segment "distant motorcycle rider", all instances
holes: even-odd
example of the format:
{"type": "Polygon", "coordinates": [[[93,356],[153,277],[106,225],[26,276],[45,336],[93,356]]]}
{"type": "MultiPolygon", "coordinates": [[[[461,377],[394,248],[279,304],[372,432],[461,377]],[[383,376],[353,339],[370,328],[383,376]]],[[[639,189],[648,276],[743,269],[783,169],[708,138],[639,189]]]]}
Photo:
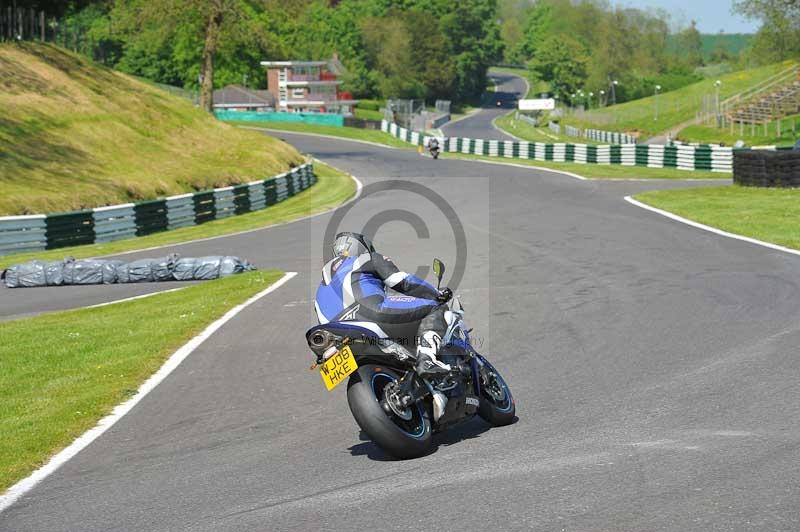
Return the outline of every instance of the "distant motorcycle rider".
{"type": "Polygon", "coordinates": [[[428,142],[428,150],[435,160],[438,157],[440,150],[439,141],[435,137],[431,137],[428,142]]]}
{"type": "Polygon", "coordinates": [[[320,323],[358,319],[381,323],[407,323],[420,321],[417,337],[417,372],[422,376],[448,374],[452,368],[437,359],[442,337],[447,327],[445,319],[446,303],[453,296],[449,288],[438,290],[424,280],[400,270],[388,257],[376,252],[370,240],[360,233],[343,232],[336,235],[333,245],[333,258],[324,265],[322,271],[322,280],[316,294],[315,307],[320,323]],[[409,297],[388,298],[386,292],[387,287],[409,297]]]}

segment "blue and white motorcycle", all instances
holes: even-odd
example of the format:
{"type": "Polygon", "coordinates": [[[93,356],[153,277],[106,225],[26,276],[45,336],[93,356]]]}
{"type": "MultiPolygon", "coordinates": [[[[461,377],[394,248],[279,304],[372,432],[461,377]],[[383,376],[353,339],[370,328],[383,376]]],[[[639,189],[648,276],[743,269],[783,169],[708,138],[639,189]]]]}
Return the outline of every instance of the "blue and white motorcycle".
{"type": "MultiPolygon", "coordinates": [[[[419,457],[431,451],[433,433],[466,420],[477,414],[493,426],[507,425],[515,421],[515,403],[507,383],[496,369],[472,347],[460,298],[456,296],[445,316],[448,325],[438,357],[453,368],[449,375],[434,379],[422,378],[415,371],[415,338],[418,322],[405,324],[402,331],[394,330],[391,338],[377,323],[361,321],[336,321],[312,327],[306,334],[308,345],[316,356],[316,363],[326,386],[330,391],[346,379],[348,401],[351,412],[361,429],[388,454],[402,459],[419,457]]],[[[445,268],[442,262],[435,258],[433,267],[440,285],[445,268]]]]}

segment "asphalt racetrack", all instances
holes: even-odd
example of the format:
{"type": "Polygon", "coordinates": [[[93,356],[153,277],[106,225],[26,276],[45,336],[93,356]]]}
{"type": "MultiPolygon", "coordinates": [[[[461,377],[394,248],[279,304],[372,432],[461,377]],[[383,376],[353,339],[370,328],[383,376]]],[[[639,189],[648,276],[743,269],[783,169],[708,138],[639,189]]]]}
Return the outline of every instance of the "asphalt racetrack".
{"type": "Polygon", "coordinates": [[[485,93],[484,103],[481,109],[473,114],[442,126],[441,129],[445,136],[494,140],[514,140],[514,137],[494,127],[493,120],[516,109],[517,105],[517,98],[524,98],[527,92],[528,84],[522,77],[498,73],[488,75],[495,82],[496,92],[489,92],[485,93]]]}
{"type": "MultiPolygon", "coordinates": [[[[491,431],[478,419],[436,437],[437,451],[419,460],[393,461],[360,435],[347,407],[344,386],[328,393],[311,363],[303,332],[315,322],[312,301],[322,261],[323,238],[331,213],[253,233],[164,248],[187,255],[235,254],[267,267],[299,272],[293,280],[248,308],[211,337],[121,421],[0,516],[1,531],[459,530],[800,530],[800,356],[800,258],[689,227],[624,202],[622,197],[643,190],[701,183],[580,181],[557,173],[475,162],[431,159],[410,151],[285,133],[280,137],[359,178],[365,193],[339,224],[341,230],[377,226],[376,246],[409,272],[427,267],[435,255],[448,265],[447,279],[464,267],[458,287],[479,347],[505,375],[517,400],[518,423],[491,431]],[[462,226],[467,259],[458,265],[454,235],[462,226]],[[393,178],[414,191],[374,189],[393,178]],[[420,219],[427,229],[420,234],[407,221],[420,219]]],[[[88,289],[84,294],[58,289],[0,291],[0,307],[5,316],[100,302],[103,296],[88,289]]],[[[121,290],[106,299],[135,295],[121,290]]],[[[153,250],[126,256],[154,256],[153,250]]]]}

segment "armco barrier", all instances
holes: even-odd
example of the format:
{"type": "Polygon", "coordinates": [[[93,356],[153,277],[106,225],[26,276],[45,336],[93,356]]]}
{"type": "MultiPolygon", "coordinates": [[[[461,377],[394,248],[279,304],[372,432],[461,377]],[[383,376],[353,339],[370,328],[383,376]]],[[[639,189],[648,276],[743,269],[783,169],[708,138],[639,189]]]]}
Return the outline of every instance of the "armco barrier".
{"type": "Polygon", "coordinates": [[[564,134],[568,136],[579,138],[587,138],[591,140],[613,144],[637,144],[636,137],[622,133],[591,129],[582,130],[578,128],[568,125],[562,126],[561,124],[550,121],[548,124],[549,129],[557,134],[564,134]]]}
{"type": "Polygon", "coordinates": [[[137,235],[137,220],[134,203],[128,203],[128,204],[105,207],[94,209],[92,215],[94,223],[95,242],[107,242],[120,239],[129,238],[137,235]]]}
{"type": "Polygon", "coordinates": [[[73,212],[42,215],[0,217],[0,255],[26,251],[34,251],[86,244],[106,242],[199,224],[214,220],[267,208],[312,186],[316,181],[312,164],[308,163],[269,179],[211,190],[173,196],[163,199],[103,207],[73,212]]]}
{"type": "MultiPolygon", "coordinates": [[[[619,145],[595,145],[564,143],[545,143],[518,141],[503,141],[448,137],[442,143],[442,150],[446,152],[484,155],[488,156],[586,164],[617,164],[627,166],[644,166],[654,168],[673,168],[690,171],[701,170],[729,173],[733,172],[733,149],[729,147],[709,146],[676,146],[627,144],[619,145]]],[[[426,144],[431,137],[422,135],[385,121],[382,124],[382,130],[410,143],[420,145],[426,144]]]]}
{"type": "Polygon", "coordinates": [[[29,251],[44,249],[47,241],[45,215],[30,215],[28,216],[13,216],[0,218],[0,253],[5,253],[29,251]]]}
{"type": "Polygon", "coordinates": [[[733,179],[735,183],[746,186],[771,187],[800,187],[800,150],[736,150],[734,156],[734,174],[733,179]]]}
{"type": "Polygon", "coordinates": [[[637,140],[635,137],[627,134],[593,129],[586,129],[584,132],[584,137],[594,141],[611,143],[612,144],[635,144],[637,140]]]}

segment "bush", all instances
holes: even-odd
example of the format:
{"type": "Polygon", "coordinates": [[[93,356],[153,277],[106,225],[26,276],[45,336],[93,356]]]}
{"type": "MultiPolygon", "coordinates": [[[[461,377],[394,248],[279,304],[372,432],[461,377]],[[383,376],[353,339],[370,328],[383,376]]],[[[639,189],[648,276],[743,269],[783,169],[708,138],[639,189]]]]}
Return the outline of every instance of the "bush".
{"type": "Polygon", "coordinates": [[[360,99],[356,107],[360,109],[376,111],[379,111],[381,107],[385,106],[384,101],[380,100],[360,99]]]}
{"type": "Polygon", "coordinates": [[[625,76],[617,90],[617,102],[624,102],[638,99],[653,96],[655,86],[660,84],[662,93],[678,89],[704,79],[702,75],[693,72],[688,70],[674,70],[652,77],[645,77],[625,76]]]}

